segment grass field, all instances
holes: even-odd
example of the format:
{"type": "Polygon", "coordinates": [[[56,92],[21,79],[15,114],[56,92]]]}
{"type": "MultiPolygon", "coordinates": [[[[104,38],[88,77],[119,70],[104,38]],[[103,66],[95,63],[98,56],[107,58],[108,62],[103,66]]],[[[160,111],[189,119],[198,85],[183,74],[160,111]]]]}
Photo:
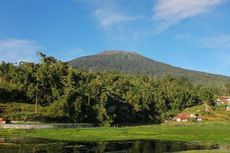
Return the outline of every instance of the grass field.
{"type": "Polygon", "coordinates": [[[188,151],[178,152],[181,153],[229,153],[230,151],[230,150],[195,150],[193,151],[188,151]]]}
{"type": "Polygon", "coordinates": [[[154,125],[146,126],[124,127],[120,128],[108,127],[88,128],[76,129],[49,129],[31,130],[1,129],[0,132],[0,136],[6,136],[4,137],[15,136],[20,136],[33,137],[46,138],[54,140],[67,141],[107,141],[124,140],[128,140],[157,139],[166,140],[189,141],[197,141],[207,143],[211,143],[215,142],[223,144],[230,144],[230,123],[224,122],[204,122],[200,123],[172,124],[154,125]]]}

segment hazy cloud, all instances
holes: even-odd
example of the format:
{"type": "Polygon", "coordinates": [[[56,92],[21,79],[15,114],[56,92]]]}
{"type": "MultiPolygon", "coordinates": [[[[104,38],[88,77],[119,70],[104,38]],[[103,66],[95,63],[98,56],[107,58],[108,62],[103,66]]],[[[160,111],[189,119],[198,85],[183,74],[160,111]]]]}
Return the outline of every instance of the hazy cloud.
{"type": "Polygon", "coordinates": [[[120,24],[127,22],[134,21],[140,18],[141,17],[137,16],[127,15],[118,4],[116,1],[117,0],[89,0],[87,1],[77,0],[79,3],[79,1],[84,3],[87,4],[92,11],[93,14],[96,18],[98,22],[103,28],[107,28],[115,25],[120,24]]]}
{"type": "Polygon", "coordinates": [[[230,48],[230,35],[220,35],[216,36],[207,38],[201,39],[199,42],[202,47],[214,49],[223,50],[227,50],[225,49],[229,50],[230,48]]]}
{"type": "Polygon", "coordinates": [[[189,18],[200,15],[201,14],[209,11],[214,7],[223,2],[223,0],[157,0],[154,7],[154,14],[153,18],[156,22],[157,21],[161,22],[162,26],[165,28],[174,24],[181,20],[188,18],[189,18]]]}
{"type": "Polygon", "coordinates": [[[95,12],[95,14],[101,26],[106,27],[104,28],[108,27],[113,26],[113,25],[125,22],[137,20],[140,17],[128,16],[120,13],[120,12],[113,10],[114,11],[109,11],[109,8],[108,10],[100,8],[98,8],[95,12]]]}
{"type": "Polygon", "coordinates": [[[35,41],[23,39],[3,39],[5,40],[0,40],[0,61],[14,62],[25,61],[35,61],[36,57],[36,52],[40,47],[35,41]]]}

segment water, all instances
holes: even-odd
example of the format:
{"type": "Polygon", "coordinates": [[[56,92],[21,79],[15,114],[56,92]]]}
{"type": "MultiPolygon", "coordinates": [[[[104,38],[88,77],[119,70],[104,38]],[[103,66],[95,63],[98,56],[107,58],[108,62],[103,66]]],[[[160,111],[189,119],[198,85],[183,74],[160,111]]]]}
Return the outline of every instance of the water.
{"type": "Polygon", "coordinates": [[[217,145],[203,145],[196,143],[181,142],[169,141],[149,140],[131,141],[109,142],[85,143],[63,142],[59,142],[51,141],[46,139],[30,138],[0,138],[0,153],[162,153],[182,151],[189,150],[198,150],[213,149],[217,149],[220,147],[217,145]]]}

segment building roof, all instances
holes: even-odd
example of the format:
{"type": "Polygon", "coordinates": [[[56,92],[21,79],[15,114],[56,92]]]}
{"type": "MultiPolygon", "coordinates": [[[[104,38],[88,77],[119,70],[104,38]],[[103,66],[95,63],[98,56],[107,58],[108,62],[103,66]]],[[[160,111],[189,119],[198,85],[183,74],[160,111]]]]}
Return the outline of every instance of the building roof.
{"type": "Polygon", "coordinates": [[[190,114],[188,113],[182,113],[178,114],[175,118],[186,119],[190,118],[190,114]]]}
{"type": "Polygon", "coordinates": [[[219,98],[219,100],[224,102],[229,101],[230,101],[230,97],[223,96],[219,98]]]}
{"type": "Polygon", "coordinates": [[[4,118],[0,118],[0,121],[5,121],[5,119],[4,118]]]}

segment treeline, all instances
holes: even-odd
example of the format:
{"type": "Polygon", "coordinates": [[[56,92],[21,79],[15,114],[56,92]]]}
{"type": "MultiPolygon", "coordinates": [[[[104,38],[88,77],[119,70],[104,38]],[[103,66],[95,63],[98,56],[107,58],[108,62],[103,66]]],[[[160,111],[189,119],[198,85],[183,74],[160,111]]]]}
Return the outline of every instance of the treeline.
{"type": "Polygon", "coordinates": [[[101,73],[94,73],[72,68],[69,64],[58,60],[52,57],[48,57],[40,52],[41,62],[37,64],[33,63],[28,63],[22,62],[18,64],[5,63],[1,63],[0,68],[0,103],[10,105],[10,108],[6,109],[4,115],[4,110],[2,110],[4,116],[10,119],[29,120],[34,120],[50,122],[88,122],[100,125],[109,124],[109,125],[135,123],[157,123],[161,122],[180,111],[186,108],[205,103],[210,105],[214,105],[214,100],[220,93],[220,89],[213,87],[208,87],[200,85],[194,85],[185,78],[175,78],[170,76],[157,80],[153,78],[142,76],[126,75],[113,72],[101,73]],[[24,110],[23,108],[18,106],[20,103],[25,104],[29,111],[24,110]],[[17,112],[22,112],[21,114],[15,117],[17,112]],[[15,109],[12,102],[16,102],[15,109]]]}

